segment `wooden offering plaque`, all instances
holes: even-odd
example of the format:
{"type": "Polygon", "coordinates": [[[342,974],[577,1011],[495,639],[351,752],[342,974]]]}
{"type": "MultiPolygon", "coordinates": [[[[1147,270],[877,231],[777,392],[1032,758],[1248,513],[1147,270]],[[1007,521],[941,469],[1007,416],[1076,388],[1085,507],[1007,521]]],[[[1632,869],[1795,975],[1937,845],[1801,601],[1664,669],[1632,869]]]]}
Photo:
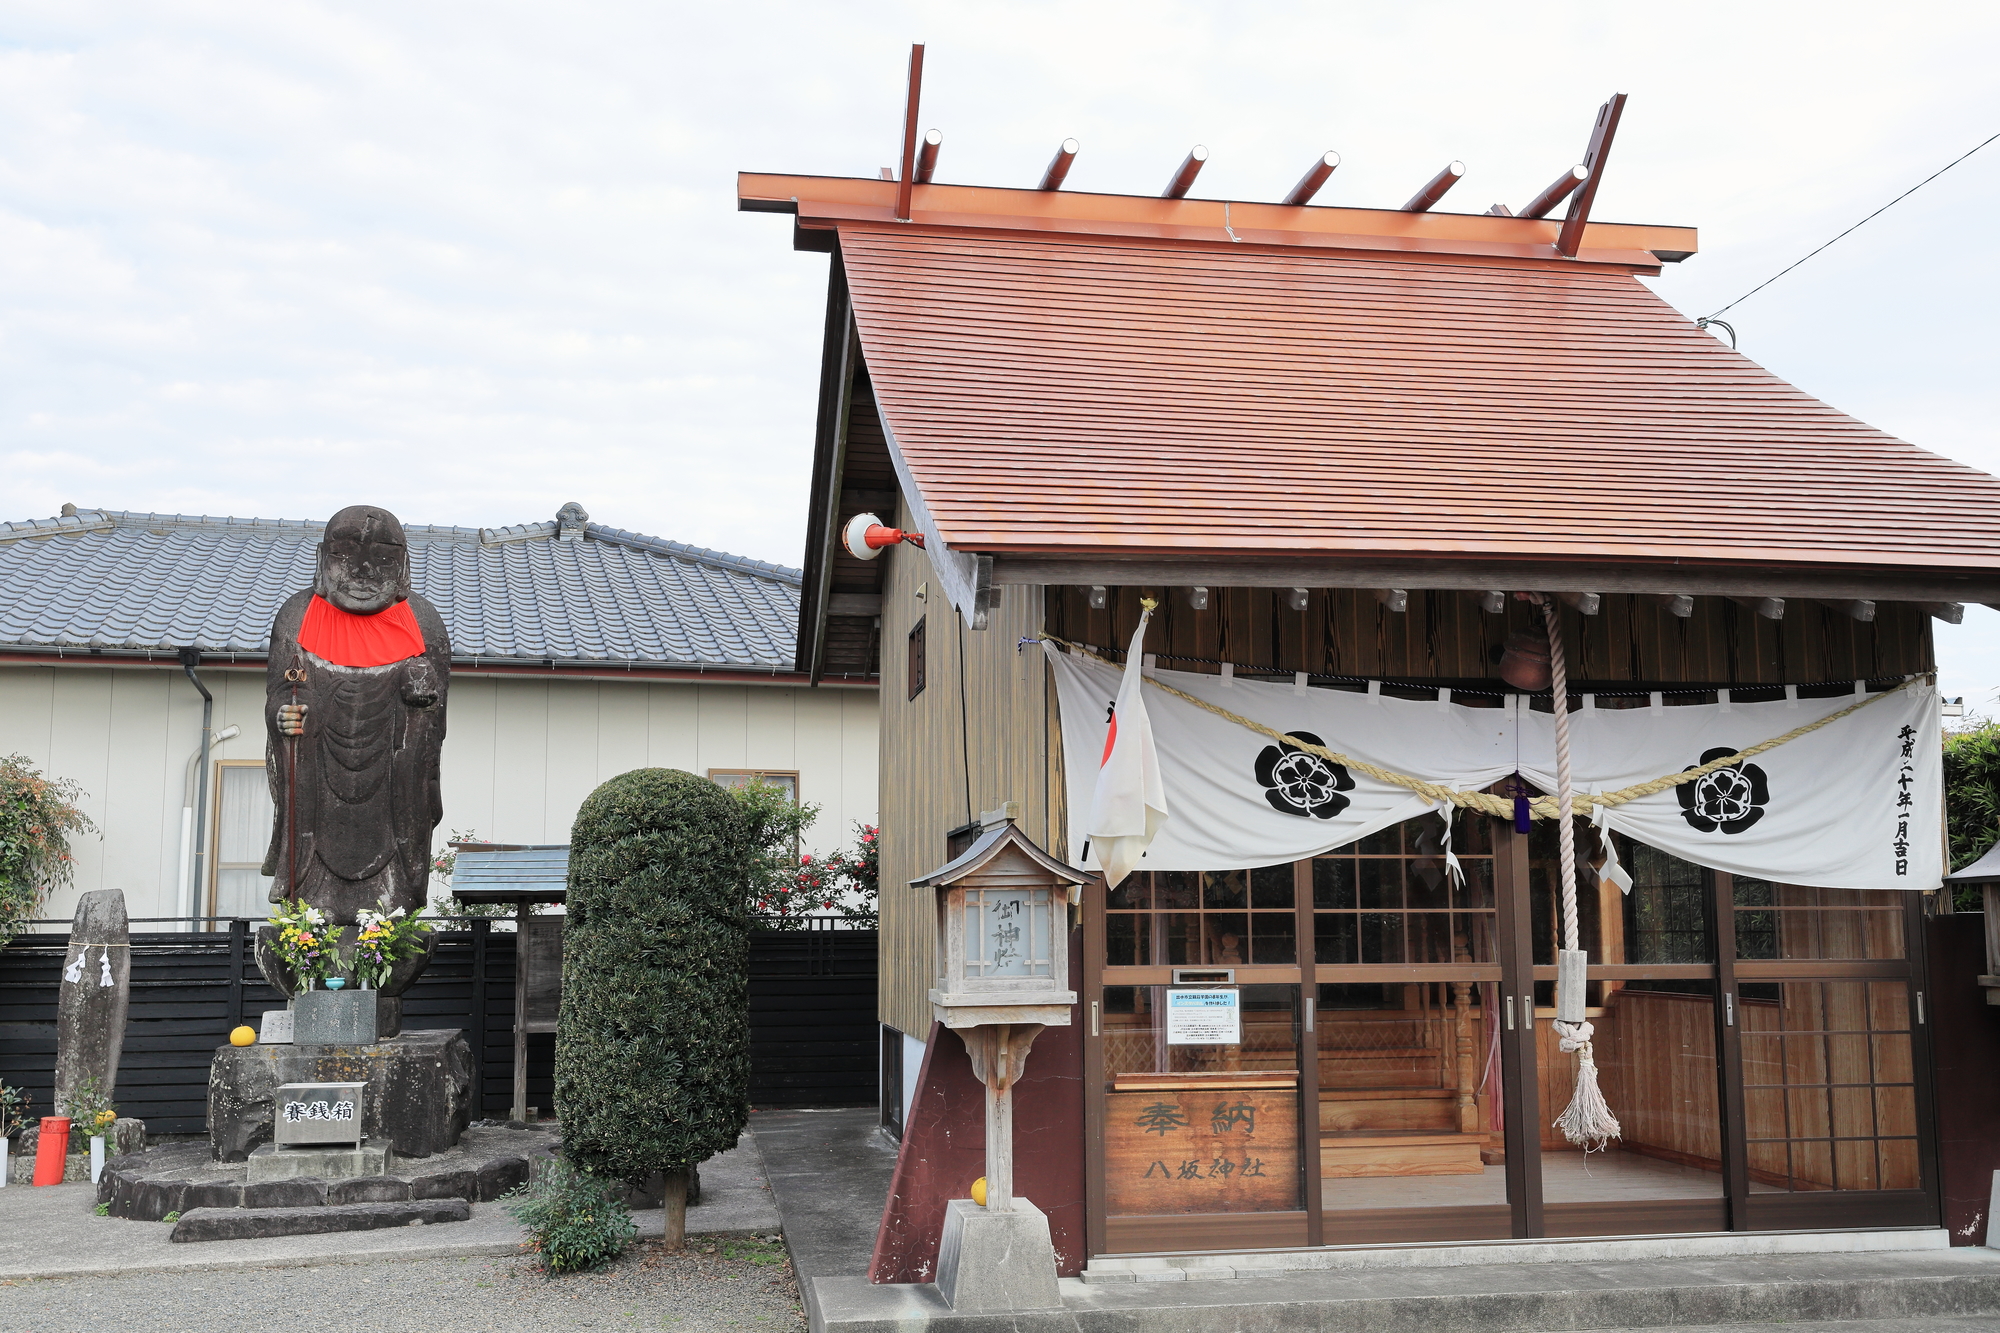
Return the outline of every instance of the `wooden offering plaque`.
{"type": "Polygon", "coordinates": [[[1107,1098],[1105,1167],[1108,1212],[1115,1214],[1217,1213],[1291,1210],[1299,1207],[1298,1072],[1282,1070],[1179,1075],[1121,1075],[1107,1098]]]}

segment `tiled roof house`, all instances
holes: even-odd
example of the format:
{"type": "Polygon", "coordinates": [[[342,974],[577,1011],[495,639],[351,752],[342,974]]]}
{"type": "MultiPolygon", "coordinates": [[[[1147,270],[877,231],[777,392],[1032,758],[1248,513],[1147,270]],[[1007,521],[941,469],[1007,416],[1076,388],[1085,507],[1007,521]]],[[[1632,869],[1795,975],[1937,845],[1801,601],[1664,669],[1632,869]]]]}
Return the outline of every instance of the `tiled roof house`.
{"type": "MultiPolygon", "coordinates": [[[[485,528],[406,524],[415,590],[436,604],[451,637],[453,666],[443,779],[446,813],[438,841],[461,829],[507,842],[566,842],[576,806],[602,780],[637,767],[666,766],[728,779],[755,772],[789,784],[824,811],[808,842],[829,847],[848,841],[853,822],[875,820],[875,695],[872,676],[856,671],[813,691],[793,666],[800,571],[594,523],[580,506],[568,503],[549,521],[485,528]]],[[[80,840],[75,885],[44,910],[65,917],[74,891],[123,888],[133,918],[263,914],[260,862],[270,815],[263,775],[265,662],[273,616],[286,597],[310,584],[323,521],[170,515],[67,506],[59,517],[0,521],[0,754],[24,754],[43,771],[76,780],[103,838],[80,840]],[[195,675],[214,697],[206,871],[196,874],[193,848],[203,701],[181,658],[189,648],[201,654],[195,675]]]]}

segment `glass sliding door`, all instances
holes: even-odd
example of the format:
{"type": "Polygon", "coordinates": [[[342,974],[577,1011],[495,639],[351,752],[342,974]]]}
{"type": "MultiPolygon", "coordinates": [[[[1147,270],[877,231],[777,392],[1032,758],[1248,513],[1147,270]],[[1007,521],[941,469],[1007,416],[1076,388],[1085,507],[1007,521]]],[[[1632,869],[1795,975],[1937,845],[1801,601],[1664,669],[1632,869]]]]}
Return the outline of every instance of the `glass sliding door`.
{"type": "Polygon", "coordinates": [[[1448,872],[1443,820],[1429,816],[1386,830],[1310,862],[1314,981],[1320,1200],[1323,1243],[1494,1238],[1511,1235],[1502,1135],[1500,1045],[1493,858],[1488,821],[1474,817],[1457,820],[1452,837],[1462,879],[1448,872]]]}
{"type": "Polygon", "coordinates": [[[1579,824],[1579,922],[1600,1086],[1623,1131],[1603,1152],[1582,1153],[1551,1124],[1572,1098],[1578,1061],[1553,1034],[1559,862],[1553,826],[1518,836],[1505,821],[1460,815],[1451,827],[1432,814],[1305,861],[1249,871],[1138,873],[1085,910],[1092,1252],[1149,1253],[1534,1237],[1935,1224],[1937,1210],[1921,980],[1919,895],[1836,891],[1732,878],[1620,838],[1616,850],[1634,880],[1629,895],[1598,882],[1599,834],[1579,824]]]}
{"type": "Polygon", "coordinates": [[[1603,855],[1598,832],[1577,821],[1579,941],[1590,957],[1587,1009],[1601,1089],[1623,1132],[1602,1151],[1586,1153],[1552,1125],[1574,1095],[1577,1058],[1562,1051],[1553,1028],[1555,951],[1561,937],[1556,895],[1560,875],[1557,827],[1544,822],[1530,837],[1535,986],[1535,1047],[1543,1111],[1539,1133],[1543,1234],[1555,1236],[1714,1231],[1728,1229],[1720,993],[1711,873],[1699,867],[1620,837],[1617,851],[1634,879],[1630,894],[1602,882],[1590,863],[1603,855]]]}
{"type": "Polygon", "coordinates": [[[1299,911],[1292,865],[1250,871],[1136,873],[1107,895],[1097,1003],[1092,1007],[1092,1079],[1102,1091],[1098,1133],[1103,1240],[1107,1253],[1296,1246],[1310,1242],[1305,1187],[1309,1153],[1302,1111],[1311,1073],[1300,1046],[1305,1016],[1297,941],[1299,911]]]}
{"type": "Polygon", "coordinates": [[[1935,1221],[1927,1084],[1919,1075],[1923,1015],[1908,943],[1922,924],[1917,894],[1830,890],[1736,877],[1728,890],[1734,931],[1747,1167],[1746,1224],[1759,1229],[1818,1226],[1926,1224],[1935,1221]]]}

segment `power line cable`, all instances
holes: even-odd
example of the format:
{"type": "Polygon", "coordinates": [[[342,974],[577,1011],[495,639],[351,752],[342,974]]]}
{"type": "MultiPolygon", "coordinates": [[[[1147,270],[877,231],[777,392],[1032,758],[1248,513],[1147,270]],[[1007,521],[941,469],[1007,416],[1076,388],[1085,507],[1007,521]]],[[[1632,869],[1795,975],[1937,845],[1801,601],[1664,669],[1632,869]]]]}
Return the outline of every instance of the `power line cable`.
{"type": "Polygon", "coordinates": [[[1814,257],[1954,167],[1958,165],[2000,138],[1997,133],[1909,188],[1873,212],[1745,294],[1709,315],[1696,320],[1697,327],[1706,328],[1712,323],[1716,323],[1730,332],[1732,348],[1736,343],[1733,327],[1720,321],[1717,317],[1738,305],[1814,257]]]}

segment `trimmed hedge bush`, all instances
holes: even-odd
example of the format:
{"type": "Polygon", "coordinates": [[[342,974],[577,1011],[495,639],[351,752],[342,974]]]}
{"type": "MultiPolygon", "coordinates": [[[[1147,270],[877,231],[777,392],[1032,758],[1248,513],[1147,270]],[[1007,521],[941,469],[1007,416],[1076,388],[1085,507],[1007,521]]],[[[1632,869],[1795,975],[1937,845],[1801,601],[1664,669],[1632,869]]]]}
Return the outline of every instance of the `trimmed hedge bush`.
{"type": "Polygon", "coordinates": [[[561,1004],[556,1041],[555,1102],[563,1124],[565,1157],[597,1177],[634,1179],[656,1171],[681,1172],[735,1145],[747,1122],[750,1039],[747,1003],[748,887],[758,833],[737,800],[711,781],[673,769],[641,769],[610,779],[582,803],[572,833],[561,1004]]]}

